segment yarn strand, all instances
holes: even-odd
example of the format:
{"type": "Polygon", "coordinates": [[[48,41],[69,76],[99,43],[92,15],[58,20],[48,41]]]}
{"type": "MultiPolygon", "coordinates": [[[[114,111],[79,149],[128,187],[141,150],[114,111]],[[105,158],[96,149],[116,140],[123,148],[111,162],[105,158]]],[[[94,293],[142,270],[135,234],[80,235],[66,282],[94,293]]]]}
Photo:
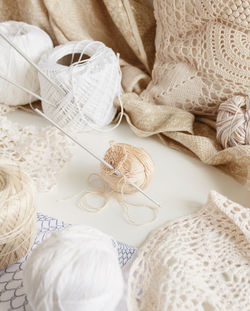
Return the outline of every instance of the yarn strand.
{"type": "MultiPolygon", "coordinates": [[[[99,212],[105,208],[113,197],[120,205],[123,209],[124,213],[125,213],[127,222],[133,225],[140,226],[147,225],[154,222],[157,218],[159,213],[159,209],[148,205],[132,203],[124,199],[124,193],[121,189],[121,193],[116,192],[113,190],[108,190],[108,185],[103,178],[98,174],[94,173],[89,175],[88,180],[88,184],[96,190],[94,191],[89,191],[84,193],[81,197],[78,203],[79,208],[91,213],[95,213],[99,212]],[[144,207],[149,209],[153,211],[153,217],[151,220],[144,223],[138,223],[130,216],[129,211],[129,206],[136,207],[144,207]],[[91,195],[96,195],[106,199],[100,207],[95,207],[91,205],[88,201],[87,197],[91,195]],[[103,187],[95,185],[91,182],[91,177],[96,176],[102,183],[103,187]]],[[[122,187],[123,188],[125,186],[125,182],[122,187]]]]}

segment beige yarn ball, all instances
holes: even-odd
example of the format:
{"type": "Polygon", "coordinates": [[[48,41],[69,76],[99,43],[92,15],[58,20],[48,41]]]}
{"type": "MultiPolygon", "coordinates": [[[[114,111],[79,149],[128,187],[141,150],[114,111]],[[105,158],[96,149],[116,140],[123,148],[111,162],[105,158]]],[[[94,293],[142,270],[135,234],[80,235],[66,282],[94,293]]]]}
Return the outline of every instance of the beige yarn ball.
{"type": "Polygon", "coordinates": [[[36,236],[37,229],[36,228],[36,207],[34,198],[35,196],[35,192],[32,181],[20,168],[20,167],[13,162],[2,160],[0,162],[0,231],[0,269],[6,268],[26,255],[33,243],[36,236]]]}
{"type": "Polygon", "coordinates": [[[239,145],[250,145],[250,100],[248,96],[235,96],[222,103],[219,107],[217,118],[216,126],[217,130],[217,138],[223,147],[224,148],[231,147],[239,145]]]}
{"type": "Polygon", "coordinates": [[[129,183],[133,183],[143,189],[150,183],[153,177],[155,167],[151,157],[143,148],[138,148],[128,144],[122,143],[117,143],[111,142],[111,146],[106,152],[104,156],[104,160],[111,164],[114,168],[126,177],[122,177],[118,176],[112,171],[108,168],[105,165],[101,164],[101,174],[103,178],[109,185],[114,191],[128,194],[138,191],[129,183]]]}

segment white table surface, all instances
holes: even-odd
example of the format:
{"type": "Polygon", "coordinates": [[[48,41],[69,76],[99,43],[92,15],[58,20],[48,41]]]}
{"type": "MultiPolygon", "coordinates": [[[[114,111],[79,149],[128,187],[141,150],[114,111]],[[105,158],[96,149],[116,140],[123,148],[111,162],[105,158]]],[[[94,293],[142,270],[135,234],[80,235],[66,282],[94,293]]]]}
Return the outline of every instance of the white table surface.
{"type": "MultiPolygon", "coordinates": [[[[149,187],[145,189],[146,193],[161,203],[161,207],[158,220],[151,224],[140,227],[128,224],[124,218],[122,210],[118,203],[112,200],[106,208],[99,213],[91,214],[80,209],[77,205],[79,196],[66,200],[61,200],[67,197],[78,193],[82,190],[90,189],[87,182],[89,174],[99,172],[99,163],[87,153],[76,146],[73,150],[73,156],[71,160],[58,175],[57,185],[49,193],[39,193],[38,198],[38,210],[45,214],[73,224],[83,224],[93,226],[111,235],[118,240],[138,247],[153,229],[168,221],[193,212],[199,209],[206,201],[209,190],[214,190],[245,206],[250,206],[250,192],[232,178],[214,167],[205,165],[198,160],[162,145],[158,137],[140,138],[135,135],[124,121],[118,128],[111,132],[107,133],[90,132],[81,134],[80,141],[96,152],[99,156],[103,156],[109,145],[110,140],[127,143],[146,149],[151,155],[155,164],[155,176],[149,187]]],[[[22,111],[18,111],[7,115],[11,120],[16,121],[24,125],[33,124],[39,126],[48,126],[47,122],[40,117],[22,111]]],[[[144,208],[130,207],[131,213],[138,222],[146,221],[151,215],[149,211],[144,208]]],[[[131,195],[127,199],[150,204],[141,194],[131,195]]]]}

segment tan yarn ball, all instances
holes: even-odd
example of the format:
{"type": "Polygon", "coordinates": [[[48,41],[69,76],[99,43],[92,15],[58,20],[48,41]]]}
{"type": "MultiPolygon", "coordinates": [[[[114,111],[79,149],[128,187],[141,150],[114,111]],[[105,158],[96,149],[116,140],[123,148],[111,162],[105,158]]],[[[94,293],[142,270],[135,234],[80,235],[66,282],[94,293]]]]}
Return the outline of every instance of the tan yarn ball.
{"type": "Polygon", "coordinates": [[[138,148],[128,144],[122,143],[115,143],[111,142],[111,146],[106,152],[104,156],[104,160],[110,164],[117,170],[126,177],[122,177],[118,176],[112,171],[108,168],[105,165],[101,164],[101,174],[103,178],[109,185],[114,191],[128,194],[138,191],[129,183],[133,183],[143,189],[150,183],[153,177],[155,167],[151,157],[143,148],[138,148]]]}
{"type": "Polygon", "coordinates": [[[33,243],[36,236],[37,229],[36,228],[36,207],[34,198],[35,196],[35,192],[32,181],[20,168],[19,166],[12,162],[1,160],[0,163],[0,269],[6,268],[26,255],[33,243]]]}
{"type": "Polygon", "coordinates": [[[248,96],[235,96],[222,103],[219,107],[217,118],[216,126],[217,130],[217,138],[223,147],[224,148],[231,147],[239,145],[250,145],[250,105],[248,96]]]}

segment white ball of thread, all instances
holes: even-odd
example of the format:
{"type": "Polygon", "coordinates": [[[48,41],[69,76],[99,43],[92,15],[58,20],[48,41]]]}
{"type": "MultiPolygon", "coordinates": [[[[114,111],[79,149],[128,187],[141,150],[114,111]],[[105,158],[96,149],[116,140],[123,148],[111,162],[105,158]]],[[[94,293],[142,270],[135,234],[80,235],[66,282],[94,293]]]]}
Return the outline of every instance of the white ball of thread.
{"type": "Polygon", "coordinates": [[[36,248],[26,262],[23,273],[23,278],[24,286],[31,308],[35,311],[98,311],[114,311],[122,296],[124,283],[121,269],[119,264],[117,252],[110,237],[93,228],[79,225],[70,227],[61,231],[53,233],[36,248]]]}
{"type": "MultiPolygon", "coordinates": [[[[37,64],[42,54],[53,47],[52,39],[41,29],[35,26],[21,22],[11,21],[0,23],[0,32],[5,35],[30,58],[35,63],[37,64]]],[[[0,36],[0,48],[1,52],[0,65],[0,72],[11,80],[35,93],[39,93],[39,82],[37,72],[20,54],[3,39],[0,36]]],[[[36,98],[14,86],[2,79],[0,79],[0,102],[10,106],[24,105],[30,102],[37,100],[36,98]]]]}
{"type": "Polygon", "coordinates": [[[221,104],[218,111],[216,124],[217,134],[217,138],[221,145],[225,148],[231,147],[239,145],[250,145],[250,100],[249,96],[234,96],[221,104]]]}
{"type": "Polygon", "coordinates": [[[117,111],[113,101],[121,95],[121,73],[119,63],[119,59],[113,51],[102,43],[97,41],[84,40],[79,42],[71,42],[57,47],[43,56],[39,63],[41,69],[65,91],[61,93],[43,77],[39,74],[41,97],[47,99],[51,104],[42,101],[42,105],[44,113],[64,129],[68,129],[74,132],[79,132],[94,129],[100,129],[112,122],[117,111]]]}
{"type": "Polygon", "coordinates": [[[124,175],[124,177],[116,175],[115,172],[106,167],[102,162],[101,165],[101,175],[102,177],[114,191],[128,194],[133,193],[137,191],[130,183],[134,183],[142,189],[145,189],[150,183],[153,178],[155,167],[154,163],[151,156],[145,149],[136,147],[128,144],[122,143],[116,143],[112,141],[110,143],[110,148],[106,152],[104,156],[104,160],[110,164],[118,171],[124,175]]]}

